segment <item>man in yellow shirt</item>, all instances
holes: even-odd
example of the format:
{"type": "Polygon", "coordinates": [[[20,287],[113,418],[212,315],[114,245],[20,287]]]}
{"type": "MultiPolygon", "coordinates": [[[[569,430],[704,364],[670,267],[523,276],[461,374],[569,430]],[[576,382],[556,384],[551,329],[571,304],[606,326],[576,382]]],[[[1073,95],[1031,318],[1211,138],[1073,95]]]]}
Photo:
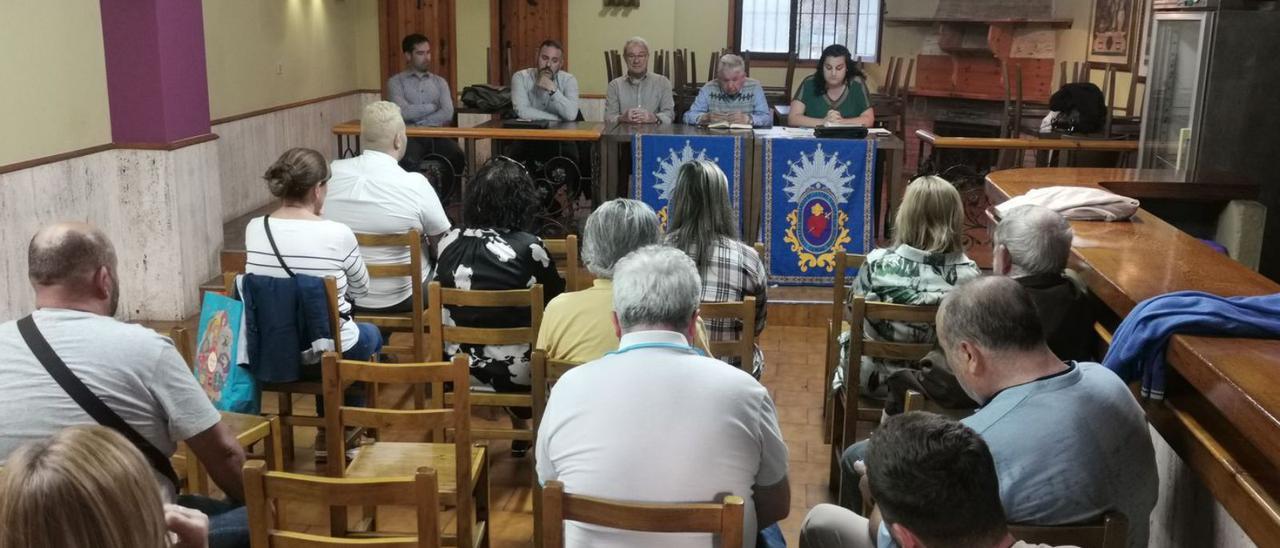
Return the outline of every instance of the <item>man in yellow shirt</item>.
{"type": "MultiPolygon", "coordinates": [[[[592,287],[579,291],[563,293],[552,300],[546,307],[538,336],[537,347],[546,351],[548,358],[582,363],[600,358],[606,353],[617,349],[619,341],[611,318],[613,311],[612,279],[614,264],[629,253],[647,245],[661,244],[661,234],[658,216],[648,205],[636,200],[620,198],[604,203],[590,215],[584,228],[583,261],[595,278],[592,287]]],[[[709,353],[705,329],[699,317],[696,346],[709,353]]]]}

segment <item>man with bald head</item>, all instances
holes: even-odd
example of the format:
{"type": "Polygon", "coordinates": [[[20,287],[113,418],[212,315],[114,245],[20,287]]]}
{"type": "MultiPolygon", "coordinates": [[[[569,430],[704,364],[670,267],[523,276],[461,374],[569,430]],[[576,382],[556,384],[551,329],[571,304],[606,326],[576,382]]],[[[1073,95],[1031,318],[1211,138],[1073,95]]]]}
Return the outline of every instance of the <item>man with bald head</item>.
{"type": "MultiPolygon", "coordinates": [[[[981,406],[974,414],[960,421],[978,433],[989,447],[996,466],[1000,498],[1010,524],[1061,525],[1095,520],[1108,511],[1119,511],[1128,518],[1128,547],[1147,547],[1150,513],[1156,501],[1158,488],[1155,459],[1145,414],[1123,381],[1098,363],[1060,360],[1048,347],[1029,292],[1009,277],[987,276],[960,283],[945,297],[937,313],[938,338],[949,365],[964,391],[981,406]]],[[[809,514],[802,547],[865,546],[867,520],[833,505],[819,505],[809,514]],[[856,539],[864,544],[847,543],[839,539],[856,539]]],[[[887,528],[879,527],[877,547],[894,546],[887,528]]],[[[844,459],[862,458],[854,452],[845,452],[844,459]]],[[[861,469],[847,461],[841,467],[861,469]]],[[[874,434],[867,443],[876,444],[874,434]]]]}
{"type": "MultiPolygon", "coordinates": [[[[172,456],[179,441],[185,441],[221,489],[234,500],[243,500],[243,486],[240,470],[244,460],[244,452],[171,342],[151,329],[114,320],[119,294],[116,254],[110,240],[99,230],[84,223],[61,223],[43,228],[33,236],[28,249],[29,278],[36,296],[36,310],[30,314],[35,330],[78,381],[162,455],[172,456]]],[[[19,330],[19,320],[0,324],[0,462],[23,443],[48,437],[62,428],[97,422],[55,380],[19,330]]],[[[245,513],[239,508],[210,520],[210,546],[238,546],[247,538],[245,513]]],[[[229,508],[206,500],[178,501],[216,513],[229,508]]],[[[155,475],[170,501],[176,496],[175,486],[157,469],[155,475]]]]}

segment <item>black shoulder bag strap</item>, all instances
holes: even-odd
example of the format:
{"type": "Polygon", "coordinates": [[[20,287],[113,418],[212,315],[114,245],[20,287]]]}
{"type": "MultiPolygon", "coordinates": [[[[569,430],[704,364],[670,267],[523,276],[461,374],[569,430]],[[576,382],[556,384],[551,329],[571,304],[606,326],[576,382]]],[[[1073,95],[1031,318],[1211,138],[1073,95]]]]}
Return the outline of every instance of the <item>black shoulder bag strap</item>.
{"type": "Polygon", "coordinates": [[[264,230],[268,239],[270,245],[282,269],[287,273],[289,277],[296,277],[295,273],[288,267],[278,249],[269,226],[269,215],[265,215],[263,219],[264,230]]]}
{"type": "Polygon", "coordinates": [[[127,423],[81,382],[57,355],[40,332],[30,314],[17,321],[18,330],[28,346],[47,371],[67,394],[100,425],[108,427],[120,433],[139,449],[153,467],[171,481],[176,489],[180,489],[179,480],[168,457],[127,423]]]}

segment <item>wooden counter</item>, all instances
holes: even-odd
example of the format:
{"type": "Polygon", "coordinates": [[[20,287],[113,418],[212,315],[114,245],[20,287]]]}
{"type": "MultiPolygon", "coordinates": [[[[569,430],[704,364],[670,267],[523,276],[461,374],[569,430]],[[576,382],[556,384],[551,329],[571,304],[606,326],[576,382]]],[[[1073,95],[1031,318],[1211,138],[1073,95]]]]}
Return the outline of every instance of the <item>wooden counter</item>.
{"type": "MultiPolygon", "coordinates": [[[[568,141],[595,141],[599,139],[605,124],[598,122],[573,122],[553,123],[547,129],[527,128],[504,128],[501,121],[490,121],[473,127],[434,127],[410,126],[406,128],[407,137],[427,137],[475,139],[545,140],[568,141]]],[[[360,135],[360,120],[351,120],[333,127],[332,132],[339,136],[360,135]]]]}
{"type": "MultiPolygon", "coordinates": [[[[1164,402],[1146,404],[1151,422],[1254,541],[1263,547],[1280,545],[1280,434],[1280,341],[1226,338],[1175,336],[1170,342],[1167,358],[1172,368],[1164,402]]],[[[1130,222],[1071,222],[1075,234],[1072,263],[1094,294],[1121,319],[1141,300],[1173,291],[1197,290],[1228,297],[1280,293],[1280,286],[1142,209],[1130,222]]],[[[1041,168],[997,171],[987,176],[987,191],[993,205],[1040,187],[1057,186],[1101,187],[1103,182],[1148,181],[1157,175],[1136,170],[1085,168],[1041,168]]]]}

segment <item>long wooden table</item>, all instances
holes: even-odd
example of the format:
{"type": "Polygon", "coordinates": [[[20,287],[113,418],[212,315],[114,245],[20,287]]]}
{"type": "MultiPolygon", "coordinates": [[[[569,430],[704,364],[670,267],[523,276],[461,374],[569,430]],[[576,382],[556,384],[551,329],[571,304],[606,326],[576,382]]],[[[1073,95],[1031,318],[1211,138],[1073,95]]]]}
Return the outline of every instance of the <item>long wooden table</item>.
{"type": "MultiPolygon", "coordinates": [[[[1280,340],[1267,340],[1182,336],[1172,337],[1167,352],[1169,370],[1165,400],[1145,403],[1150,422],[1197,475],[1248,535],[1260,546],[1280,546],[1280,393],[1280,340]]],[[[1141,300],[1173,291],[1197,290],[1223,296],[1242,296],[1280,293],[1280,285],[1236,262],[1142,209],[1130,222],[1071,222],[1075,235],[1071,261],[1091,290],[1118,317],[1123,318],[1141,300]]],[[[997,171],[987,175],[987,193],[993,204],[1044,186],[1100,187],[1107,182],[1146,181],[1160,178],[1159,172],[1122,169],[1074,168],[1040,168],[997,171]]]]}
{"type": "MultiPolygon", "coordinates": [[[[501,120],[492,120],[473,127],[434,127],[410,126],[406,128],[406,135],[411,138],[450,138],[463,140],[468,173],[472,173],[475,166],[475,141],[484,139],[595,142],[600,140],[605,124],[598,122],[566,122],[554,123],[545,129],[519,128],[503,128],[501,120]]],[[[351,120],[334,126],[332,131],[337,140],[339,157],[344,159],[360,153],[360,120],[351,120]]]]}

